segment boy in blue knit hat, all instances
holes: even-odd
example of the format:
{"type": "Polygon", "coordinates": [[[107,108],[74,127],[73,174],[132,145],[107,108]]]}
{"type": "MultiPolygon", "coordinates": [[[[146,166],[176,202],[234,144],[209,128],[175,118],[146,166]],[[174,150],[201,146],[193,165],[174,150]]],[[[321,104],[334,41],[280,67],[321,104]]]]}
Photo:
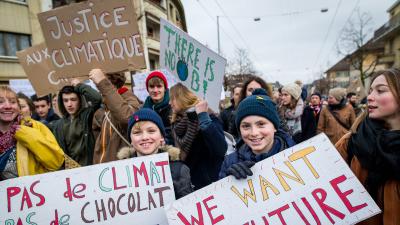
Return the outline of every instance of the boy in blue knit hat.
{"type": "Polygon", "coordinates": [[[274,103],[267,95],[264,89],[256,89],[251,96],[244,99],[238,106],[236,120],[236,125],[245,144],[240,147],[237,151],[227,156],[224,161],[219,175],[220,179],[232,174],[238,179],[253,175],[252,171],[250,169],[255,163],[265,159],[295,144],[289,135],[283,131],[279,129],[280,120],[274,103]]]}
{"type": "Polygon", "coordinates": [[[193,190],[191,183],[190,170],[179,158],[180,150],[172,146],[165,145],[165,138],[166,134],[163,122],[160,116],[153,110],[146,108],[142,108],[130,116],[128,124],[128,138],[132,146],[123,148],[118,152],[117,157],[120,159],[124,159],[132,157],[137,157],[146,156],[159,153],[166,152],[168,153],[169,157],[171,173],[174,187],[175,195],[177,199],[191,193],[193,190]]]}

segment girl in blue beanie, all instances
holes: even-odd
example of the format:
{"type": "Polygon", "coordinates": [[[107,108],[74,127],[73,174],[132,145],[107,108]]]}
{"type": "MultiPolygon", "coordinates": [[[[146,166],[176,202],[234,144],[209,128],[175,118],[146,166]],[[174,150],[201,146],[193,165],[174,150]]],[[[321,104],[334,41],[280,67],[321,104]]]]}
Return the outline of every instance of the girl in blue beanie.
{"type": "Polygon", "coordinates": [[[256,89],[253,94],[242,101],[239,105],[237,112],[235,123],[245,144],[240,147],[237,151],[227,156],[226,157],[222,165],[219,177],[221,179],[229,175],[232,175],[239,179],[254,175],[250,169],[255,163],[265,159],[295,144],[290,135],[279,129],[279,117],[274,103],[267,95],[264,89],[256,89]]]}

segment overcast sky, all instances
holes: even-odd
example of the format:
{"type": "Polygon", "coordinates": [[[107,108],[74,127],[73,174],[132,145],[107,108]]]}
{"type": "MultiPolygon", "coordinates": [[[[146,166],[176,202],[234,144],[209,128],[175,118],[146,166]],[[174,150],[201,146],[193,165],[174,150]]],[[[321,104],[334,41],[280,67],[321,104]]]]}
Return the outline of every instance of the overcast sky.
{"type": "Polygon", "coordinates": [[[338,55],[335,43],[338,37],[350,16],[355,17],[357,13],[352,13],[355,7],[359,7],[361,12],[368,12],[372,17],[371,27],[375,30],[389,20],[387,9],[396,1],[392,0],[182,0],[184,7],[188,30],[190,35],[217,52],[217,32],[216,17],[220,15],[220,39],[222,55],[229,60],[233,59],[236,47],[243,48],[249,51],[249,55],[255,67],[269,83],[277,80],[284,84],[299,79],[306,83],[310,82],[315,79],[320,72],[326,70],[344,56],[338,55]],[[319,12],[323,8],[329,8],[328,12],[324,13],[319,12]],[[258,16],[261,20],[256,22],[252,19],[258,16]]]}

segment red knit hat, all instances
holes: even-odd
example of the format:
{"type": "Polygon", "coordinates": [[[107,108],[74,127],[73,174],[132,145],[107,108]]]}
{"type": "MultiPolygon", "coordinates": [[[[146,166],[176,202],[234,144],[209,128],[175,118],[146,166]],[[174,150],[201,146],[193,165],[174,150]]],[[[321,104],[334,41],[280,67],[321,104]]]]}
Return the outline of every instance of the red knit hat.
{"type": "Polygon", "coordinates": [[[163,82],[166,90],[167,88],[168,90],[168,83],[166,78],[164,74],[160,71],[154,71],[150,73],[146,79],[146,88],[148,91],[148,84],[149,80],[153,78],[153,77],[157,77],[161,79],[163,82]]]}

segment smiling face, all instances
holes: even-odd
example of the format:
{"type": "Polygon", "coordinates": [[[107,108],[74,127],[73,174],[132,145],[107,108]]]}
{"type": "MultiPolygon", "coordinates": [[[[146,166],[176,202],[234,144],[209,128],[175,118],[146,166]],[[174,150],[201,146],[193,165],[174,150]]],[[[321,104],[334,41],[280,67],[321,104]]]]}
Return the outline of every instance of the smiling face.
{"type": "Polygon", "coordinates": [[[1,90],[0,93],[0,122],[4,124],[10,123],[17,117],[20,112],[20,106],[19,106],[17,97],[15,93],[3,90],[1,90]]]}
{"type": "Polygon", "coordinates": [[[20,107],[21,114],[25,117],[30,117],[32,113],[26,100],[22,98],[18,98],[19,103],[20,107]]]}
{"type": "Polygon", "coordinates": [[[244,142],[252,149],[253,153],[258,154],[265,153],[270,151],[273,145],[274,139],[274,135],[276,130],[273,124],[267,119],[263,117],[255,115],[251,115],[244,118],[240,123],[240,132],[244,142]]]}
{"type": "Polygon", "coordinates": [[[396,100],[392,92],[389,87],[388,83],[384,75],[380,75],[375,79],[371,85],[367,99],[368,101],[368,107],[369,117],[374,119],[378,119],[386,121],[400,116],[400,112],[399,105],[396,100]]]}
{"type": "Polygon", "coordinates": [[[132,128],[131,133],[131,143],[139,156],[149,155],[157,153],[159,147],[165,143],[164,139],[158,127],[155,123],[148,121],[141,121],[136,123],[132,128]]]}

